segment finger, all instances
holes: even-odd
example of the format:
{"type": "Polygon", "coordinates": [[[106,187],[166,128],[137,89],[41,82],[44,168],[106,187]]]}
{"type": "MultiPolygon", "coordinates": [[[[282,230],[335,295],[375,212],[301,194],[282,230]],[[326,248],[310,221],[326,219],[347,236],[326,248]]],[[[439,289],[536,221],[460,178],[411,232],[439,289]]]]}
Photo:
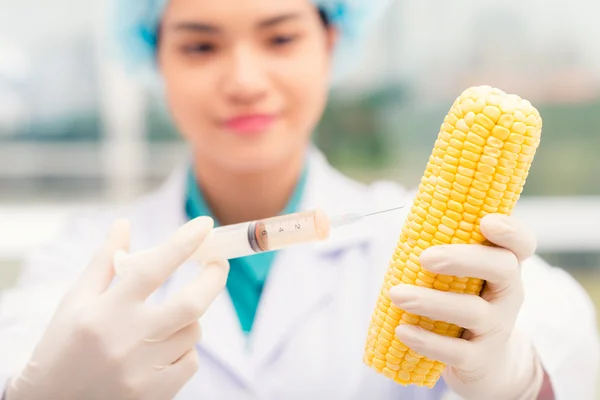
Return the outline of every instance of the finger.
{"type": "Polygon", "coordinates": [[[402,324],[396,328],[396,335],[399,340],[414,351],[432,360],[435,360],[460,369],[468,369],[471,363],[475,350],[474,344],[464,339],[444,336],[424,329],[420,327],[408,324],[402,324]]]}
{"type": "Polygon", "coordinates": [[[125,266],[124,268],[123,263],[124,265],[128,261],[130,257],[126,251],[124,250],[120,250],[115,253],[113,260],[113,264],[115,273],[118,276],[122,276],[124,273],[125,266]]]}
{"type": "Polygon", "coordinates": [[[157,308],[152,311],[152,318],[155,322],[152,324],[157,327],[158,332],[156,333],[159,337],[169,335],[187,325],[199,319],[225,287],[229,270],[229,263],[224,259],[218,259],[203,267],[198,277],[185,287],[168,299],[162,306],[157,308]]]}
{"type": "Polygon", "coordinates": [[[195,252],[213,227],[213,220],[208,217],[199,217],[187,223],[176,232],[165,242],[147,251],[129,256],[128,266],[124,268],[121,280],[117,286],[122,295],[128,296],[140,300],[144,300],[163,284],[173,272],[195,252]]]}
{"type": "Polygon", "coordinates": [[[482,234],[491,242],[514,253],[520,263],[533,256],[537,246],[537,242],[534,232],[517,219],[506,215],[498,214],[490,214],[481,219],[480,228],[482,234]]]}
{"type": "Polygon", "coordinates": [[[472,331],[476,334],[485,332],[490,325],[491,305],[479,296],[447,292],[406,284],[402,284],[391,288],[390,293],[391,301],[399,308],[412,314],[426,317],[438,321],[454,324],[472,331]]]}
{"type": "Polygon", "coordinates": [[[520,273],[518,260],[512,252],[506,249],[482,245],[474,245],[454,244],[450,245],[440,245],[431,247],[422,252],[419,260],[423,268],[434,273],[438,274],[462,277],[470,277],[482,279],[499,288],[507,287],[520,277],[520,273]]]}
{"type": "Polygon", "coordinates": [[[148,338],[143,340],[148,347],[150,360],[148,362],[156,369],[162,369],[166,368],[176,361],[199,341],[201,333],[200,325],[197,321],[188,325],[166,338],[148,338]]]}
{"type": "Polygon", "coordinates": [[[105,240],[101,247],[94,256],[79,280],[74,290],[80,298],[86,297],[89,298],[97,296],[104,292],[108,288],[114,277],[113,261],[113,257],[116,252],[128,249],[130,238],[130,229],[129,222],[125,220],[118,220],[113,223],[105,240]]]}
{"type": "Polygon", "coordinates": [[[160,383],[156,389],[156,399],[170,399],[175,398],[177,394],[181,389],[197,372],[199,364],[199,358],[195,347],[192,347],[178,360],[170,366],[158,372],[155,382],[160,383]]]}

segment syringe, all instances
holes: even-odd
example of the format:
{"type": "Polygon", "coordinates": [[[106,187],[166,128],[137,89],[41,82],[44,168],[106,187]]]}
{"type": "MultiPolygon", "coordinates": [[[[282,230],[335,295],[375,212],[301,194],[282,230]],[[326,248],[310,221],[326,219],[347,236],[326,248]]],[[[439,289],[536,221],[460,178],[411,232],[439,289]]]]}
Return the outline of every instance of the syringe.
{"type": "MultiPolygon", "coordinates": [[[[365,217],[397,210],[405,206],[393,208],[365,214],[355,213],[340,214],[330,217],[323,211],[319,209],[294,213],[214,228],[205,239],[202,244],[188,260],[197,262],[216,257],[230,259],[278,250],[291,246],[304,243],[323,241],[329,237],[331,229],[343,227],[359,222],[365,217]]],[[[115,269],[118,275],[121,270],[120,266],[126,258],[125,254],[121,253],[115,256],[115,269]]]]}

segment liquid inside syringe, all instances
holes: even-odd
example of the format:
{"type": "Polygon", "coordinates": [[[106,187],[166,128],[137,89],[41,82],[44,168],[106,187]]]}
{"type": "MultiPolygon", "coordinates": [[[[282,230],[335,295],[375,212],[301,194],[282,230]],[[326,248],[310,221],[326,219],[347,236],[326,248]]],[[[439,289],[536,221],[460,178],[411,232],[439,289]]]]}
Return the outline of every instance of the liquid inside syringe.
{"type": "Polygon", "coordinates": [[[235,258],[282,249],[286,247],[298,244],[324,240],[329,237],[330,229],[330,223],[326,214],[319,210],[295,213],[215,228],[211,232],[191,259],[195,261],[199,261],[208,257],[223,257],[228,259],[235,258]]]}

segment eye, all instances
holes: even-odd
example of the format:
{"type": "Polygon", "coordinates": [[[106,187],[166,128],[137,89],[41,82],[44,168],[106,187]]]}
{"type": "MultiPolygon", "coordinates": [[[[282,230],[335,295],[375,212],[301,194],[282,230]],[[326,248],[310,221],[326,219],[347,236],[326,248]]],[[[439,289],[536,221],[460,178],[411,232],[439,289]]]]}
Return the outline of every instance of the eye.
{"type": "Polygon", "coordinates": [[[271,43],[276,46],[282,46],[288,44],[292,42],[296,39],[296,36],[290,35],[279,35],[277,36],[276,36],[271,39],[271,43]]]}
{"type": "Polygon", "coordinates": [[[209,53],[214,51],[216,46],[211,43],[198,43],[196,44],[188,45],[183,47],[183,52],[186,53],[209,53]]]}

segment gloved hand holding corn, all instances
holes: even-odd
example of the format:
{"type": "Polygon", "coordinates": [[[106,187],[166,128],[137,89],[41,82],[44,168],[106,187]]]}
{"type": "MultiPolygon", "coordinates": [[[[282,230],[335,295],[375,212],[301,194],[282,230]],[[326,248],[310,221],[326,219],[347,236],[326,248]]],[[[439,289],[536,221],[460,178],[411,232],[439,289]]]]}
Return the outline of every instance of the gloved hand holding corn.
{"type": "Polygon", "coordinates": [[[542,383],[543,371],[529,340],[514,328],[523,299],[520,264],[535,253],[535,236],[510,215],[522,191],[541,136],[542,120],[538,112],[528,101],[487,86],[469,88],[455,101],[443,123],[418,191],[386,273],[369,329],[364,358],[365,363],[387,377],[401,384],[433,387],[442,376],[453,391],[465,398],[529,399],[542,383]]]}

